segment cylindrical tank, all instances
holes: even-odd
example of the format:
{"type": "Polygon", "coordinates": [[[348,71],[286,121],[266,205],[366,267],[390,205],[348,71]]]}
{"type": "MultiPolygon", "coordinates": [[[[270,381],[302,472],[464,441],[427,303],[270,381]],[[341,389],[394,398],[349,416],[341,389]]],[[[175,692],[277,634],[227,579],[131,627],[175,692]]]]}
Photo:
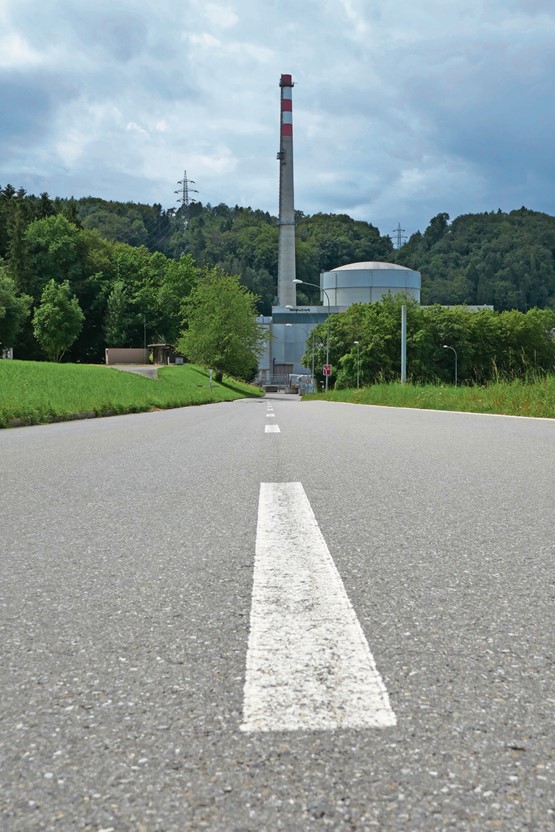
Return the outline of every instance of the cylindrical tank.
{"type": "Polygon", "coordinates": [[[330,271],[321,273],[320,285],[327,293],[332,307],[348,307],[355,303],[367,303],[377,301],[389,293],[393,294],[403,292],[420,302],[421,276],[419,272],[396,264],[381,262],[360,262],[339,267],[330,271]]]}

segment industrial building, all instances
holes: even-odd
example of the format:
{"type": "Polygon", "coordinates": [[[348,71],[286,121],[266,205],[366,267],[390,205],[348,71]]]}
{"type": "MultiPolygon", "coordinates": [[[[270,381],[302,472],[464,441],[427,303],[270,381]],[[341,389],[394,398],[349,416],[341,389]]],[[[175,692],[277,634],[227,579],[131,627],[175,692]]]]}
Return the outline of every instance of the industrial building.
{"type": "Polygon", "coordinates": [[[314,383],[314,374],[322,368],[306,367],[301,364],[311,332],[317,324],[327,321],[328,315],[345,311],[352,304],[379,301],[385,294],[402,292],[420,301],[421,276],[419,272],[394,264],[378,262],[367,262],[348,264],[320,274],[319,284],[305,284],[321,288],[322,305],[297,307],[296,302],[295,240],[294,179],[293,168],[293,119],[292,96],[293,81],[291,75],[282,75],[280,81],[281,96],[280,117],[280,148],[276,156],[280,164],[279,189],[279,231],[277,305],[273,306],[271,316],[259,317],[259,323],[271,333],[259,364],[258,382],[264,385],[286,386],[292,376],[302,376],[309,389],[314,383]]]}
{"type": "MultiPolygon", "coordinates": [[[[306,346],[313,328],[318,324],[326,321],[328,315],[343,312],[353,304],[379,301],[385,294],[402,292],[420,301],[421,276],[419,272],[394,264],[379,262],[365,262],[346,265],[320,274],[320,285],[324,304],[317,306],[297,306],[293,304],[282,304],[272,307],[272,315],[259,318],[259,322],[271,332],[265,351],[259,363],[259,381],[263,384],[285,385],[290,375],[309,375],[313,384],[314,370],[321,373],[321,368],[307,367],[301,364],[301,358],[307,351],[306,346]]],[[[291,280],[292,289],[297,288],[291,280]]]]}

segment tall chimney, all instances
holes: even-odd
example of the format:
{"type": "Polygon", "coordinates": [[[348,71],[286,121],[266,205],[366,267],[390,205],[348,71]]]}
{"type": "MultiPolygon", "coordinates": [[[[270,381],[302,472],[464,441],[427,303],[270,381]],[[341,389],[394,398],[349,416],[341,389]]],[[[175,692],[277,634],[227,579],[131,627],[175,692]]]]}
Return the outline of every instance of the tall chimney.
{"type": "Polygon", "coordinates": [[[291,74],[282,74],[280,79],[281,95],[280,149],[277,155],[280,165],[279,192],[279,237],[278,260],[278,306],[296,305],[296,286],[292,281],[296,278],[295,255],[295,219],[294,196],[293,152],[292,93],[293,83],[291,74]]]}

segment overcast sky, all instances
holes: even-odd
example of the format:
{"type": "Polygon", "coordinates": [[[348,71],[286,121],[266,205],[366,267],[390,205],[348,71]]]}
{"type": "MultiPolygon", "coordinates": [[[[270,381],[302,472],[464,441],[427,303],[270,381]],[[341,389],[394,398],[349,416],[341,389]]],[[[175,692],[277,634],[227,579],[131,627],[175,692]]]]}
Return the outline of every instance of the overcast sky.
{"type": "Polygon", "coordinates": [[[177,206],[175,191],[185,169],[203,203],[251,206],[278,214],[279,79],[282,72],[293,75],[295,205],[303,213],[342,213],[371,222],[387,235],[400,224],[407,235],[426,228],[431,217],[444,210],[453,218],[463,213],[526,207],[555,215],[555,0],[170,0],[0,0],[0,186],[9,183],[37,194],[45,190],[52,196],[98,196],[108,199],[177,206]]]}

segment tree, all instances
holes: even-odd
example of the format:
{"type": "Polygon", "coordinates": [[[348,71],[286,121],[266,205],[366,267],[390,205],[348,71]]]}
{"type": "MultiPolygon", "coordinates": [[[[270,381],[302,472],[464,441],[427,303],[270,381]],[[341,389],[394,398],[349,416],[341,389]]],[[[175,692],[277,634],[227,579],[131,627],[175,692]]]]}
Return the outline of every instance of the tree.
{"type": "Polygon", "coordinates": [[[69,282],[65,281],[59,285],[52,278],[43,289],[40,305],[36,308],[33,318],[33,329],[35,337],[50,360],[55,361],[60,361],[64,354],[71,346],[81,331],[84,318],[83,313],[76,298],[71,296],[69,282]]]}
{"type": "Polygon", "coordinates": [[[20,292],[26,291],[29,287],[30,270],[27,244],[25,238],[28,223],[24,204],[19,200],[14,200],[16,209],[12,212],[8,226],[9,240],[7,250],[7,263],[9,272],[20,292]]]}
{"type": "Polygon", "coordinates": [[[28,248],[34,279],[28,290],[38,299],[45,284],[52,274],[58,275],[61,279],[70,281],[72,287],[87,277],[87,252],[84,235],[62,215],[56,215],[33,221],[28,225],[25,236],[28,248]]]}
{"type": "Polygon", "coordinates": [[[15,338],[23,322],[29,314],[32,298],[26,295],[18,295],[16,285],[12,278],[8,275],[5,266],[0,262],[0,353],[4,348],[13,347],[15,338]]]}
{"type": "Polygon", "coordinates": [[[105,335],[107,344],[114,346],[126,346],[130,318],[129,309],[129,304],[123,281],[119,280],[114,282],[107,300],[105,320],[105,335]]]}
{"type": "Polygon", "coordinates": [[[216,371],[216,379],[221,380],[223,373],[247,380],[253,377],[263,348],[265,336],[256,319],[256,296],[239,283],[239,277],[228,275],[218,268],[212,268],[203,272],[183,306],[185,328],[177,345],[179,350],[191,360],[216,371]]]}

